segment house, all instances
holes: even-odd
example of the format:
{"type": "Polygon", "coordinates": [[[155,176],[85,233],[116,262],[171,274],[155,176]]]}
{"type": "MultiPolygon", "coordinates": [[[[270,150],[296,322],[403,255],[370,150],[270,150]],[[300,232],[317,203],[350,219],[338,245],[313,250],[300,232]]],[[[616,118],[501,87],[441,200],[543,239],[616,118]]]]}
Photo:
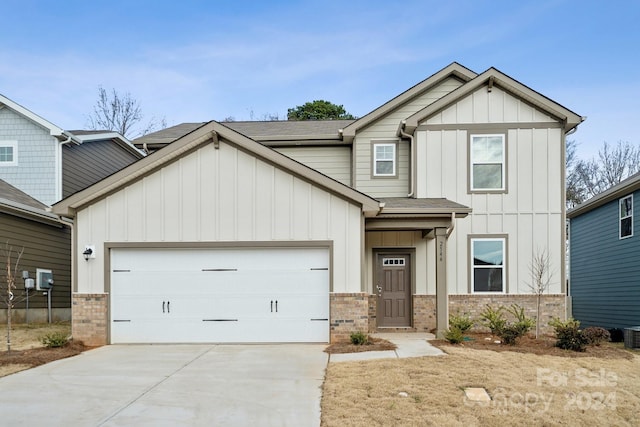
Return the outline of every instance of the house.
{"type": "MultiPolygon", "coordinates": [[[[71,223],[60,218],[47,210],[47,206],[0,179],[0,251],[3,263],[0,276],[2,290],[6,291],[7,258],[11,260],[11,269],[14,270],[17,262],[17,276],[14,303],[16,308],[12,317],[15,322],[47,322],[50,314],[52,321],[69,320],[71,316],[71,223]],[[28,272],[28,276],[34,280],[34,289],[28,291],[28,308],[27,304],[27,292],[22,274],[23,270],[28,272]],[[49,301],[47,285],[44,280],[47,274],[52,274],[54,282],[49,301]]],[[[3,304],[0,308],[0,321],[6,322],[6,308],[3,304]]],[[[5,300],[6,292],[3,292],[1,301],[5,300]]]]}
{"type": "Polygon", "coordinates": [[[570,274],[569,294],[571,298],[573,317],[580,321],[583,327],[597,326],[609,329],[623,329],[640,325],[640,264],[637,259],[640,252],[640,244],[635,206],[640,199],[640,172],[570,210],[567,214],[570,229],[569,234],[570,274]]]}
{"type": "Polygon", "coordinates": [[[564,171],[565,134],[573,131],[584,118],[493,68],[478,74],[454,62],[356,121],[187,123],[155,133],[135,142],[153,154],[54,205],[54,213],[74,220],[73,336],[92,344],[145,342],[326,342],[347,339],[353,331],[395,330],[444,332],[450,312],[480,313],[487,304],[520,304],[535,315],[535,298],[529,290],[531,261],[537,249],[549,252],[553,270],[559,271],[543,299],[544,319],[566,316],[566,291],[563,279],[565,244],[564,171]],[[92,257],[85,261],[82,253],[91,248],[92,257]]]}
{"type": "MultiPolygon", "coordinates": [[[[35,279],[38,271],[52,271],[55,285],[52,292],[53,320],[70,320],[71,265],[70,252],[71,243],[70,222],[62,220],[47,211],[51,204],[84,188],[145,156],[126,139],[117,133],[105,131],[66,131],[6,97],[0,94],[0,212],[0,241],[2,245],[8,244],[16,250],[24,248],[25,252],[20,264],[20,270],[29,271],[30,276],[35,279]]],[[[30,300],[31,320],[48,319],[43,312],[41,291],[30,300]]],[[[26,319],[26,300],[16,304],[16,320],[26,319]]],[[[4,282],[5,273],[0,273],[0,281],[4,282]]],[[[19,285],[23,285],[21,277],[19,285]]]]}

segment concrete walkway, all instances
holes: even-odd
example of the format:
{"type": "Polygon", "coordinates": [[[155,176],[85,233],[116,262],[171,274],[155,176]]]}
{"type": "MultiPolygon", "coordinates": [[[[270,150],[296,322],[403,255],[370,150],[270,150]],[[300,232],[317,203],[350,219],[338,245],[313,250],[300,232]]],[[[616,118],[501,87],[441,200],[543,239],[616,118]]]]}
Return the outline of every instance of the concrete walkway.
{"type": "Polygon", "coordinates": [[[431,356],[440,356],[446,354],[439,349],[431,345],[427,340],[434,339],[435,335],[428,333],[378,333],[370,335],[375,338],[381,338],[391,342],[397,346],[396,350],[382,351],[375,351],[355,353],[337,354],[330,355],[329,362],[359,361],[392,358],[401,358],[431,356]]]}

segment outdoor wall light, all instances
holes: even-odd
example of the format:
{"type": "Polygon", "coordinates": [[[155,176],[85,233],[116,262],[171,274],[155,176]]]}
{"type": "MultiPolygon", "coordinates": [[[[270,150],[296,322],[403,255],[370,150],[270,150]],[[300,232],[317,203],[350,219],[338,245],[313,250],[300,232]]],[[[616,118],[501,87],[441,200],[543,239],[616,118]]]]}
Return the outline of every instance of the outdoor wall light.
{"type": "Polygon", "coordinates": [[[87,262],[91,256],[93,253],[93,252],[92,248],[86,248],[83,253],[84,258],[87,262]]]}

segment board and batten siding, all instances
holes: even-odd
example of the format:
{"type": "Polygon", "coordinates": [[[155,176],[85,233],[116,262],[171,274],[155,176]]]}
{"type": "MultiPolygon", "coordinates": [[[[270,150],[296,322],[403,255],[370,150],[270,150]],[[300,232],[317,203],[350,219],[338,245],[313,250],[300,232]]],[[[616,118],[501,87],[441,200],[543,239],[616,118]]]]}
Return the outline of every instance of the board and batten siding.
{"type": "Polygon", "coordinates": [[[622,328],[640,326],[640,226],[638,204],[640,200],[640,190],[633,193],[634,204],[633,237],[619,239],[619,198],[613,201],[571,219],[570,224],[570,282],[569,287],[572,303],[573,317],[580,321],[582,327],[595,326],[607,328],[622,328]]]}
{"type": "Polygon", "coordinates": [[[210,143],[77,212],[77,227],[78,245],[94,244],[98,253],[92,262],[78,264],[78,293],[101,293],[105,291],[103,265],[106,254],[101,253],[105,242],[236,242],[333,241],[332,292],[359,292],[361,287],[360,269],[363,226],[360,207],[226,143],[221,143],[218,150],[210,143]]]}
{"type": "Polygon", "coordinates": [[[351,148],[340,146],[319,146],[317,147],[279,147],[274,149],[279,152],[340,182],[349,186],[351,185],[351,148]]]}
{"type": "Polygon", "coordinates": [[[355,180],[354,188],[373,197],[406,197],[409,191],[410,155],[410,147],[406,141],[400,141],[396,136],[399,124],[403,120],[424,108],[435,101],[461,86],[460,80],[451,77],[438,84],[420,96],[416,97],[363,129],[358,131],[353,144],[354,156],[354,176],[355,180]],[[372,164],[372,144],[377,141],[398,141],[397,172],[397,177],[392,178],[386,177],[373,177],[372,164]]]}
{"type": "MultiPolygon", "coordinates": [[[[16,300],[15,308],[22,309],[26,307],[26,301],[22,300],[24,285],[22,278],[22,271],[29,271],[29,277],[36,279],[36,268],[52,270],[54,281],[52,297],[52,308],[69,308],[71,304],[71,232],[69,227],[50,225],[3,213],[0,213],[0,241],[4,251],[8,244],[12,249],[12,262],[14,266],[19,252],[24,250],[18,265],[16,300]]],[[[29,308],[38,309],[47,308],[47,297],[38,291],[31,291],[29,302],[29,308]]],[[[0,282],[6,285],[6,258],[1,262],[5,263],[0,270],[0,282]]]]}
{"type": "Polygon", "coordinates": [[[59,200],[56,185],[56,164],[58,145],[57,139],[50,135],[49,131],[22,116],[9,108],[0,108],[0,141],[17,141],[17,150],[18,164],[14,166],[0,166],[0,178],[34,198],[45,204],[50,205],[59,200]]]}
{"type": "Polygon", "coordinates": [[[131,164],[140,158],[134,155],[110,140],[86,142],[80,145],[64,145],[62,153],[62,172],[63,197],[66,197],[89,186],[131,164]]]}
{"type": "Polygon", "coordinates": [[[496,87],[490,93],[483,87],[422,123],[436,126],[416,131],[417,172],[416,189],[418,197],[447,198],[472,208],[472,213],[466,218],[456,221],[456,227],[448,242],[449,255],[456,261],[448,263],[448,279],[454,286],[449,290],[453,294],[470,294],[470,273],[469,236],[507,236],[507,292],[511,294],[530,294],[530,264],[535,253],[546,250],[550,257],[553,274],[548,293],[557,294],[563,291],[562,276],[564,258],[563,143],[564,135],[553,119],[496,87]],[[506,179],[507,191],[503,193],[470,193],[468,181],[470,168],[468,153],[469,133],[502,133],[506,135],[506,179]],[[470,130],[464,127],[477,123],[487,124],[487,131],[474,127],[470,130]]]}

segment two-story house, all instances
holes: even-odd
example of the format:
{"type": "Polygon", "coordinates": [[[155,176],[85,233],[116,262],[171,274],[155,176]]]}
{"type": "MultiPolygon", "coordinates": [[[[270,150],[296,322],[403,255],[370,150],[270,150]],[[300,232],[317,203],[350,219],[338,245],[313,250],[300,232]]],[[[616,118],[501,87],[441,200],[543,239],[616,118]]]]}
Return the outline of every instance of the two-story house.
{"type": "Polygon", "coordinates": [[[53,212],[76,221],[73,258],[80,259],[74,280],[73,335],[90,343],[163,342],[323,342],[348,338],[351,332],[383,329],[443,332],[452,310],[476,314],[488,304],[521,304],[535,315],[529,266],[537,250],[548,251],[555,276],[543,302],[545,318],[566,316],[564,269],[565,238],[564,177],[565,135],[582,122],[582,117],[493,68],[478,74],[454,62],[361,118],[353,121],[185,123],[134,141],[153,153],[135,164],[56,204],[53,212]],[[81,260],[84,248],[94,248],[95,259],[81,260]]]}
{"type": "MultiPolygon", "coordinates": [[[[66,131],[8,98],[0,94],[0,246],[5,253],[12,249],[12,262],[16,263],[18,255],[22,250],[18,271],[23,272],[35,280],[34,288],[30,293],[29,316],[27,316],[23,276],[18,277],[14,311],[17,321],[29,320],[33,321],[56,320],[68,320],[71,316],[71,222],[63,220],[48,211],[51,204],[92,184],[145,156],[118,133],[101,131],[66,131]],[[48,291],[41,282],[52,274],[54,282],[50,305],[48,291]]],[[[0,280],[5,285],[6,266],[2,266],[0,280]]],[[[0,321],[6,312],[0,310],[0,321]]]]}

